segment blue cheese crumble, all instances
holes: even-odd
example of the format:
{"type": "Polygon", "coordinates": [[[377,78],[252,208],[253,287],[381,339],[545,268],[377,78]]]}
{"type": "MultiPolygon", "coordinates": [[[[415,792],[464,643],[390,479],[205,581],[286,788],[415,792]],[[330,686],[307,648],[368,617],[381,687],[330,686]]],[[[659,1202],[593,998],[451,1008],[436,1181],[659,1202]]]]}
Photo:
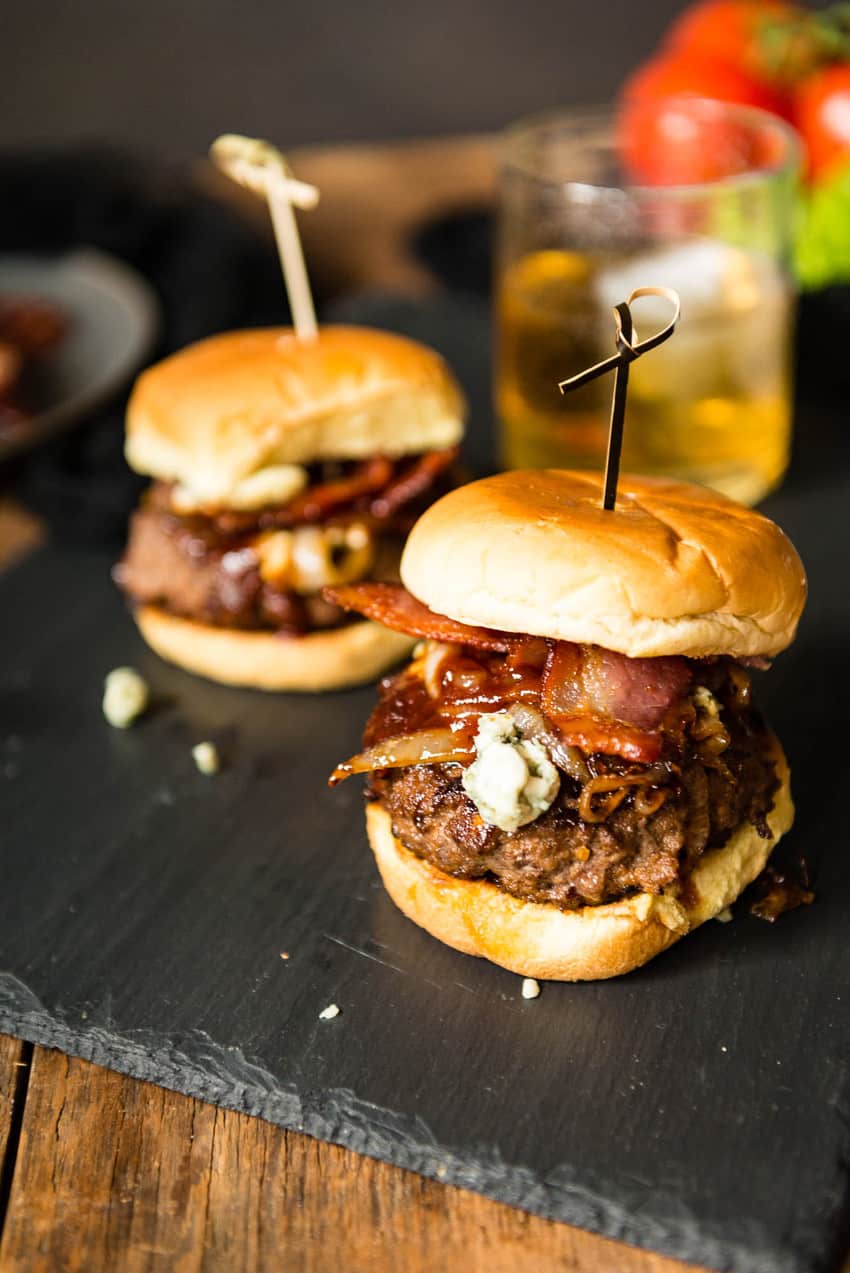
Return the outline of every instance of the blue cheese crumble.
{"type": "Polygon", "coordinates": [[[545,749],[537,742],[525,740],[509,712],[498,712],[481,716],[475,740],[476,760],[464,771],[462,782],[465,791],[475,805],[484,821],[501,829],[510,832],[535,820],[551,806],[559,791],[560,778],[545,749]]]}

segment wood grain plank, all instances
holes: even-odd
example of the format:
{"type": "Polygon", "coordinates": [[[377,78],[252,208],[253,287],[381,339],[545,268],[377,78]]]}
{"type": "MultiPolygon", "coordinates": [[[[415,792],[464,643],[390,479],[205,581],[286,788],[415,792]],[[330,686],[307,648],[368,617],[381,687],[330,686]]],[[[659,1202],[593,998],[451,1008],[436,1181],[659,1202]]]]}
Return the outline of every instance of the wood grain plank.
{"type": "Polygon", "coordinates": [[[0,1171],[4,1162],[10,1132],[13,1123],[14,1109],[19,1086],[19,1069],[27,1063],[23,1060],[25,1045],[21,1040],[0,1034],[0,1171]]]}
{"type": "Polygon", "coordinates": [[[60,1268],[71,1273],[121,1268],[132,1273],[218,1273],[222,1270],[301,1270],[312,1273],[343,1269],[348,1273],[380,1273],[402,1267],[410,1273],[461,1267],[465,1273],[544,1273],[565,1269],[580,1273],[676,1273],[686,1266],[533,1217],[473,1195],[249,1118],[138,1082],[54,1051],[35,1049],[17,1163],[0,1252],[3,1273],[21,1273],[60,1268]]]}
{"type": "Polygon", "coordinates": [[[14,1176],[18,1144],[32,1053],[32,1046],[20,1040],[0,1035],[0,1233],[2,1233],[14,1176]]]}

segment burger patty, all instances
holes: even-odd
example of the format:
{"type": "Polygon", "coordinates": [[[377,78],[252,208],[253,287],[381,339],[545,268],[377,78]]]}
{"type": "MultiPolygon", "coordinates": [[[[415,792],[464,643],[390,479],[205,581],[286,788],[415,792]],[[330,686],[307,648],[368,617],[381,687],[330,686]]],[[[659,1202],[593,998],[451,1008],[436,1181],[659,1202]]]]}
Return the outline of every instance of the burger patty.
{"type": "Polygon", "coordinates": [[[127,549],[112,573],[116,583],[136,603],[158,605],[179,616],[226,628],[270,630],[293,636],[359,621],[315,591],[294,590],[263,577],[255,541],[263,532],[313,527],[318,531],[355,526],[369,528],[374,556],[368,569],[369,580],[395,583],[404,540],[418,514],[457,480],[456,448],[388,460],[379,456],[367,461],[321,462],[308,466],[308,486],[291,503],[249,511],[231,510],[183,513],[174,510],[172,483],[154,481],[131,519],[127,549]]]}
{"type": "Polygon", "coordinates": [[[577,807],[578,784],[562,773],[560,793],[546,814],[510,833],[485,823],[463,789],[458,766],[428,765],[379,772],[371,776],[367,797],[379,801],[391,817],[394,835],[411,851],[452,876],[466,879],[489,878],[515,897],[568,909],[608,902],[637,891],[656,893],[677,882],[685,884],[692,867],[705,850],[721,846],[739,824],[749,820],[764,837],[770,835],[765,820],[778,785],[769,736],[754,713],[736,722],[732,742],[723,755],[724,769],[708,768],[695,756],[683,760],[665,803],[653,815],[638,815],[631,795],[601,823],[587,823],[580,818],[577,807]]]}
{"type": "MultiPolygon", "coordinates": [[[[127,550],[113,573],[121,589],[137,603],[158,605],[180,616],[227,628],[275,630],[293,634],[336,627],[352,621],[352,617],[317,594],[305,596],[277,588],[262,578],[257,554],[243,538],[227,537],[199,527],[197,519],[182,518],[150,502],[144,504],[132,515],[127,550]]],[[[394,579],[402,545],[395,535],[378,541],[377,559],[370,574],[372,578],[394,579]]]]}

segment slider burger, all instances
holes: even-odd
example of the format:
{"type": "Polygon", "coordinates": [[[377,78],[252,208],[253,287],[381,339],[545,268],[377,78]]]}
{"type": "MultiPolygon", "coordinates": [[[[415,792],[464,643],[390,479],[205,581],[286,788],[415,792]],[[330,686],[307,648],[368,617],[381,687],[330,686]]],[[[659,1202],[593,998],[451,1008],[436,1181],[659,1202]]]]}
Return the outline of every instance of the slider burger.
{"type": "Polygon", "coordinates": [[[128,406],[126,452],[131,467],[155,479],[132,518],[126,552],[113,574],[131,602],[143,637],[162,658],[217,681],[271,690],[324,690],[369,681],[411,651],[409,635],[348,612],[320,595],[324,585],[397,578],[403,539],[420,512],[451,484],[465,412],[463,394],[440,356],[416,342],[376,330],[323,326],[314,340],[298,341],[289,328],[230,332],[195,344],[147,370],[138,380],[128,406]]]}
{"type": "Polygon", "coordinates": [[[384,681],[359,754],[337,768],[330,781],[368,772],[368,835],[386,888],[403,913],[442,941],[528,977],[573,980],[611,977],[641,965],[704,921],[722,912],[759,873],[793,817],[786,758],[752,702],[750,674],[791,643],[806,598],[805,574],[793,546],[774,523],[724,497],[687,483],[622,477],[615,511],[601,509],[598,476],[550,470],[504,473],[454,490],[432,506],[413,528],[401,562],[401,585],[361,584],[329,589],[330,600],[421,640],[406,671],[384,681]]]}

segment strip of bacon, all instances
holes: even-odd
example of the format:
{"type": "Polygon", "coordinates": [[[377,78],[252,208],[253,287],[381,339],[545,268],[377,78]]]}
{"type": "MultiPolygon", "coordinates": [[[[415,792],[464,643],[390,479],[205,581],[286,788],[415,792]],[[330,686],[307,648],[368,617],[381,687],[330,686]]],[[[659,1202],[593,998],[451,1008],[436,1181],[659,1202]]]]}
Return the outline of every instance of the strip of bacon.
{"type": "MultiPolygon", "coordinates": [[[[564,742],[588,754],[598,752],[645,764],[654,763],[662,754],[663,736],[659,729],[673,707],[683,699],[693,675],[686,659],[675,657],[633,659],[605,648],[551,641],[541,679],[535,669],[531,675],[529,689],[535,699],[539,685],[541,711],[558,730],[564,742]]],[[[537,653],[541,639],[467,625],[431,611],[399,584],[361,583],[325,588],[323,595],[332,602],[409,635],[499,653],[517,654],[526,648],[537,653]]],[[[438,710],[455,717],[460,706],[466,712],[497,710],[517,695],[505,694],[500,682],[492,686],[486,683],[466,699],[454,694],[438,710]]]]}
{"type": "Polygon", "coordinates": [[[579,646],[564,642],[555,642],[552,647],[543,678],[542,694],[544,710],[555,717],[590,715],[623,722],[648,731],[657,729],[671,706],[683,696],[690,683],[691,672],[686,659],[678,657],[632,658],[598,646],[579,646]]]}
{"type": "MultiPolygon", "coordinates": [[[[215,531],[225,536],[249,533],[257,529],[286,528],[294,525],[319,522],[358,513],[379,523],[391,518],[408,503],[425,493],[442,473],[456,460],[458,448],[451,448],[397,461],[381,456],[360,462],[343,477],[309,486],[284,505],[274,505],[252,512],[224,508],[206,510],[215,531]]],[[[167,512],[172,511],[170,483],[154,483],[149,497],[167,512]]],[[[0,361],[0,389],[2,389],[2,366],[0,361]]]]}
{"type": "Polygon", "coordinates": [[[676,657],[640,658],[636,659],[596,646],[579,646],[564,641],[552,644],[541,686],[541,705],[545,715],[555,723],[566,741],[588,752],[598,751],[645,763],[658,759],[661,751],[660,725],[674,704],[682,699],[690,683],[691,671],[685,659],[676,657]]]}
{"type": "Polygon", "coordinates": [[[528,638],[518,635],[464,624],[434,612],[415,598],[401,585],[382,583],[361,583],[324,588],[322,593],[326,599],[348,611],[355,611],[390,628],[412,636],[504,653],[528,638]]]}
{"type": "Polygon", "coordinates": [[[378,520],[383,520],[393,515],[399,508],[417,498],[431,487],[438,476],[447,470],[457,459],[459,448],[455,447],[446,450],[427,452],[420,456],[405,470],[396,477],[375,497],[370,506],[370,513],[378,520]]]}
{"type": "Polygon", "coordinates": [[[575,717],[564,719],[550,717],[560,736],[567,746],[577,747],[587,755],[598,753],[617,756],[623,759],[641,764],[650,764],[659,759],[662,753],[662,736],[658,733],[645,732],[615,721],[604,722],[590,717],[575,717]]]}
{"type": "Polygon", "coordinates": [[[368,509],[375,520],[383,520],[393,515],[399,508],[427,490],[439,474],[449,468],[457,458],[458,447],[422,454],[400,472],[396,471],[404,461],[393,461],[381,455],[360,463],[353,472],[339,479],[309,487],[291,501],[286,507],[287,517],[294,522],[323,520],[333,512],[368,496],[374,496],[368,509]]]}
{"type": "Polygon", "coordinates": [[[385,457],[378,456],[357,466],[353,473],[339,479],[309,487],[290,501],[285,510],[288,517],[293,522],[322,520],[328,516],[333,509],[380,490],[389,483],[393,475],[393,462],[385,457]]]}

